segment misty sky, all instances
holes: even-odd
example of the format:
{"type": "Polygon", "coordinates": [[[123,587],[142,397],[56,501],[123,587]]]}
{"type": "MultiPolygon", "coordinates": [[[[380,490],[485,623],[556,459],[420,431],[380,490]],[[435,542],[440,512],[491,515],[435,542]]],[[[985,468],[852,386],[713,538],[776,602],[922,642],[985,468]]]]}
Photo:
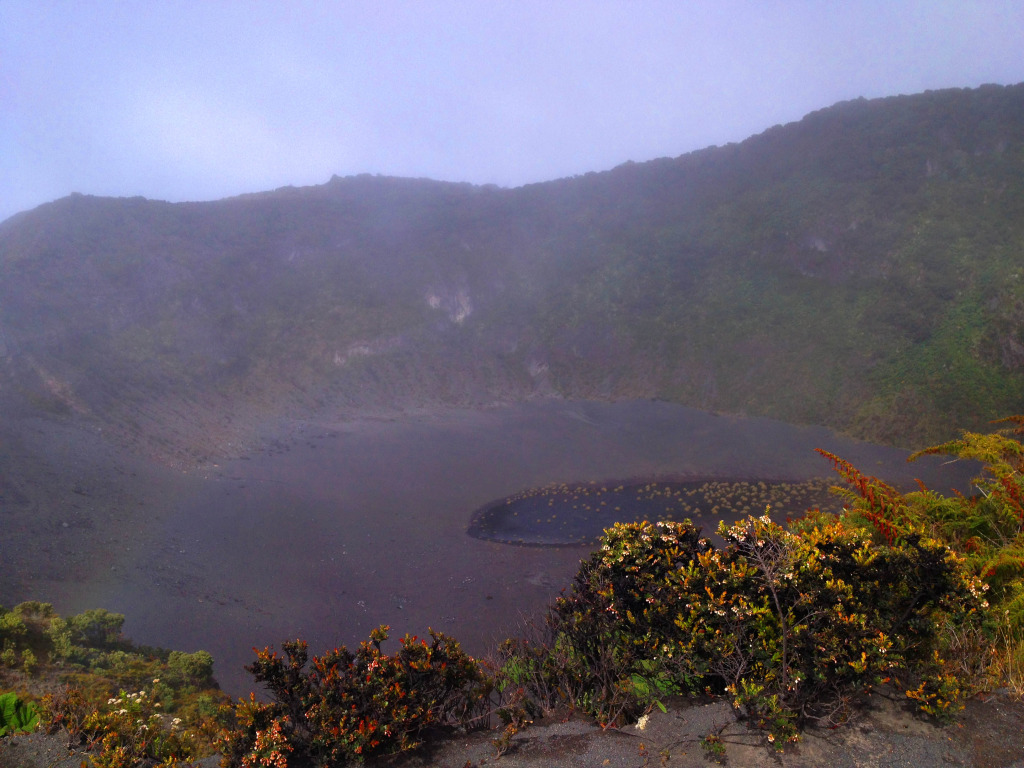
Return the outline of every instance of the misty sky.
{"type": "Polygon", "coordinates": [[[333,174],[375,173],[514,186],[735,141],[844,99],[1024,81],[1024,1],[778,0],[622,0],[518,0],[314,2],[118,0],[0,0],[0,218],[73,192],[196,201],[284,186],[324,183],[333,174]]]}

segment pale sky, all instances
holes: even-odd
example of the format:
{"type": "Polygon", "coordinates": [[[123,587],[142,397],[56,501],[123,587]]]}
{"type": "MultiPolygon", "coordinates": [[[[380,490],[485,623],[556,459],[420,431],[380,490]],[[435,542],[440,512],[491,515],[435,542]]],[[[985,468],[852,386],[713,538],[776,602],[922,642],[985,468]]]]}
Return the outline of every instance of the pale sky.
{"type": "Polygon", "coordinates": [[[1024,81],[1024,0],[518,0],[356,1],[164,0],[0,0],[0,218],[71,193],[200,201],[283,186],[325,183],[332,175],[371,173],[515,186],[733,142],[842,100],[1024,81]]]}

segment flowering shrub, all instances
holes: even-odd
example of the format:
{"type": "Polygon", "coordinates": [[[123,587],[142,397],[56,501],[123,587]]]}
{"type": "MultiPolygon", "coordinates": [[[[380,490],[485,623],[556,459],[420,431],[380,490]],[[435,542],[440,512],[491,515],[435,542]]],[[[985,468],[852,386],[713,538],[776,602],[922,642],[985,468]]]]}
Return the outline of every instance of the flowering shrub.
{"type": "Polygon", "coordinates": [[[249,768],[287,768],[287,754],[293,750],[285,730],[290,724],[286,715],[281,714],[279,706],[257,702],[253,693],[248,701],[240,700],[235,709],[237,728],[222,735],[221,748],[225,758],[224,763],[249,768]]]}
{"type": "Polygon", "coordinates": [[[293,751],[321,765],[358,761],[377,753],[398,752],[416,747],[425,729],[432,727],[471,727],[487,709],[491,683],[474,659],[464,653],[454,640],[431,630],[431,642],[406,635],[397,653],[389,657],[379,647],[387,638],[388,627],[379,627],[355,654],[342,647],[309,661],[307,644],[299,640],[283,644],[284,658],[268,648],[258,652],[256,662],[248,668],[259,682],[264,682],[275,700],[271,705],[245,701],[238,707],[240,728],[226,736],[224,746],[228,764],[244,766],[271,765],[283,768],[287,753],[293,751]]]}
{"type": "Polygon", "coordinates": [[[817,515],[790,532],[764,516],[719,526],[727,547],[718,551],[688,522],[619,524],[607,531],[601,549],[580,567],[570,594],[559,599],[548,613],[551,638],[542,654],[536,646],[506,645],[505,668],[528,669],[603,722],[611,723],[637,713],[663,695],[680,692],[727,693],[776,746],[794,737],[806,719],[842,721],[850,697],[894,676],[905,676],[934,712],[951,707],[959,692],[943,676],[935,656],[940,626],[951,616],[963,623],[982,607],[979,584],[964,575],[960,560],[942,544],[911,533],[895,546],[876,546],[868,533],[829,516],[817,515]]]}
{"type": "MultiPolygon", "coordinates": [[[[570,593],[557,599],[547,618],[553,637],[554,660],[530,661],[534,668],[546,668],[550,688],[595,716],[603,724],[611,724],[642,711],[651,701],[692,687],[694,681],[685,677],[693,672],[673,665],[669,639],[675,632],[676,575],[712,547],[690,524],[645,523],[618,524],[606,531],[600,549],[580,565],[570,593]]],[[[526,653],[519,653],[519,660],[528,662],[526,653]]]]}
{"type": "MultiPolygon", "coordinates": [[[[723,683],[734,699],[775,742],[796,737],[797,728],[807,719],[842,721],[850,697],[892,677],[915,675],[929,680],[937,674],[933,662],[941,627],[948,616],[967,622],[981,607],[978,586],[965,576],[956,556],[940,544],[911,534],[897,547],[876,546],[865,533],[828,516],[815,516],[796,532],[786,531],[765,516],[719,528],[728,545],[723,551],[710,553],[686,574],[682,587],[687,599],[678,617],[680,651],[710,664],[712,675],[723,683]],[[709,595],[706,601],[692,599],[702,594],[709,595]]],[[[948,686],[941,687],[944,705],[951,706],[958,693],[948,686]]]]}
{"type": "Polygon", "coordinates": [[[183,727],[181,719],[164,714],[159,701],[155,701],[151,691],[126,692],[122,691],[99,706],[90,706],[79,692],[72,691],[63,696],[48,695],[42,702],[44,717],[50,729],[64,728],[90,751],[91,764],[97,768],[131,768],[142,763],[172,764],[199,756],[192,734],[183,727]]]}

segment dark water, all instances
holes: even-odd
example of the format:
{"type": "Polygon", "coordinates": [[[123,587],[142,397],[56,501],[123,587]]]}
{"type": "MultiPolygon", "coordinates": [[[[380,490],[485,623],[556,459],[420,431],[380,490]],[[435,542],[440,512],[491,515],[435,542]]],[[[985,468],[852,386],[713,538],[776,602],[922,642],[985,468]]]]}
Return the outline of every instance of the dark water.
{"type": "MultiPolygon", "coordinates": [[[[587,547],[515,547],[466,535],[474,511],[523,491],[558,484],[600,483],[625,478],[773,478],[797,481],[830,476],[827,464],[812,448],[826,448],[893,483],[908,485],[918,476],[940,491],[966,485],[966,468],[953,475],[938,460],[905,465],[906,453],[837,437],[823,429],[794,427],[766,420],[730,418],[657,402],[586,403],[558,401],[479,410],[453,410],[398,418],[301,425],[296,438],[252,457],[176,478],[172,490],[150,502],[141,524],[132,527],[130,541],[96,566],[93,576],[48,598],[67,611],[102,606],[128,615],[126,630],[136,641],[189,650],[204,648],[215,654],[218,677],[229,691],[239,695],[252,685],[242,666],[252,660],[251,648],[303,636],[318,651],[337,644],[356,644],[381,622],[392,625],[394,635],[425,632],[428,626],[456,635],[471,652],[482,653],[493,640],[513,629],[521,613],[538,610],[569,581],[587,547]]],[[[710,532],[722,516],[705,511],[693,517],[710,532]]]]}
{"type": "Polygon", "coordinates": [[[829,481],[823,479],[789,482],[752,477],[746,480],[711,479],[682,481],[611,481],[570,484],[560,483],[525,490],[486,505],[472,515],[467,533],[475,538],[522,546],[576,546],[597,544],[606,529],[621,521],[681,521],[717,517],[729,522],[749,515],[769,513],[776,520],[800,517],[808,510],[839,511],[842,502],[829,491],[829,481]]]}

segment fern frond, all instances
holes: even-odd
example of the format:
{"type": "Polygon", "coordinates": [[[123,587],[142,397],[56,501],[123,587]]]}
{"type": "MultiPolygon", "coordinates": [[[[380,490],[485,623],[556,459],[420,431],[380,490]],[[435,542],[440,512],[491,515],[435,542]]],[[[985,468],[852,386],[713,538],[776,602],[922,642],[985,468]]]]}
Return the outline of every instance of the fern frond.
{"type": "Polygon", "coordinates": [[[863,473],[846,460],[822,449],[814,449],[829,461],[836,472],[850,485],[852,489],[835,488],[836,492],[851,502],[854,507],[886,541],[890,545],[914,529],[912,522],[908,517],[906,501],[901,493],[893,487],[878,478],[863,473]]]}
{"type": "MultiPolygon", "coordinates": [[[[950,455],[962,459],[981,461],[986,465],[985,469],[995,477],[1000,477],[1024,470],[1024,445],[1019,440],[1000,433],[981,434],[964,431],[960,438],[915,452],[908,457],[908,461],[913,461],[925,455],[950,455]]],[[[977,478],[976,482],[985,482],[986,478],[977,478]]]]}

